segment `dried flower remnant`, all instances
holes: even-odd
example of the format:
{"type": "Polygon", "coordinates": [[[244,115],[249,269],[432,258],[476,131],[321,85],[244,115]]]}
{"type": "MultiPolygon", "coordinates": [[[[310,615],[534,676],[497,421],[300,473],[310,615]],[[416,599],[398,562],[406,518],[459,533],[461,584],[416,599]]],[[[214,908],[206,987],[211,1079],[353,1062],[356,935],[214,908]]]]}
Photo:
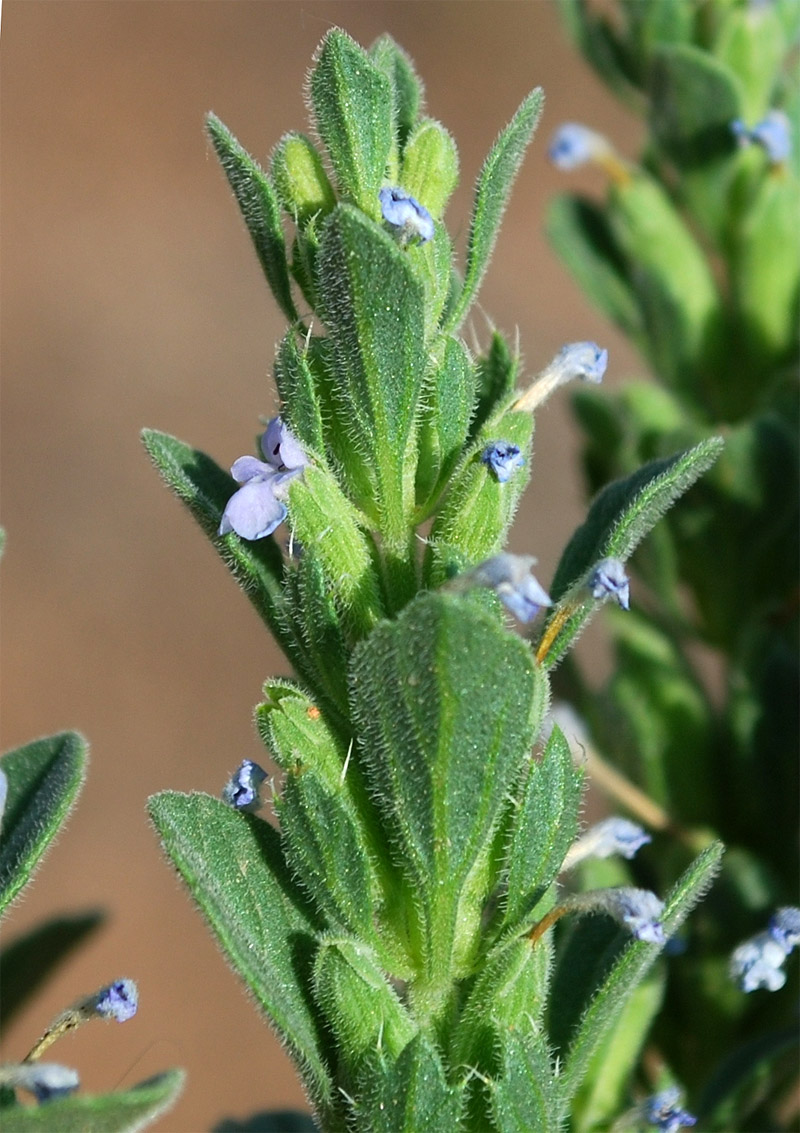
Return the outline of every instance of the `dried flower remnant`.
{"type": "Polygon", "coordinates": [[[249,759],[245,759],[226,785],[222,792],[222,800],[235,809],[246,812],[253,812],[259,809],[262,803],[261,796],[261,789],[267,778],[267,774],[260,765],[249,759]]]}
{"type": "Polygon", "coordinates": [[[404,240],[422,244],[433,238],[435,230],[433,219],[427,209],[406,191],[398,187],[383,187],[379,193],[379,197],[383,219],[393,228],[402,234],[404,240]]]}
{"type": "Polygon", "coordinates": [[[303,450],[287,426],[277,417],[269,423],[260,443],[267,463],[249,455],[237,459],[231,467],[231,477],[242,485],[229,499],[224,510],[219,528],[220,536],[234,532],[242,538],[253,541],[265,537],[272,533],[286,517],[287,509],[284,502],[290,481],[300,473],[307,463],[303,450]]]}
{"type": "Polygon", "coordinates": [[[491,442],[485,447],[481,455],[481,461],[491,469],[499,483],[506,483],[515,471],[526,463],[518,445],[502,440],[491,442]]]}
{"type": "Polygon", "coordinates": [[[516,401],[514,408],[521,411],[531,411],[542,405],[558,387],[576,378],[593,384],[601,382],[607,368],[608,360],[608,351],[592,341],[581,341],[564,345],[546,368],[542,371],[516,401]]]}
{"type": "Polygon", "coordinates": [[[593,598],[600,600],[610,597],[614,599],[623,610],[629,610],[630,593],[629,582],[624,565],[618,558],[606,558],[597,563],[588,579],[588,586],[593,598]]]}

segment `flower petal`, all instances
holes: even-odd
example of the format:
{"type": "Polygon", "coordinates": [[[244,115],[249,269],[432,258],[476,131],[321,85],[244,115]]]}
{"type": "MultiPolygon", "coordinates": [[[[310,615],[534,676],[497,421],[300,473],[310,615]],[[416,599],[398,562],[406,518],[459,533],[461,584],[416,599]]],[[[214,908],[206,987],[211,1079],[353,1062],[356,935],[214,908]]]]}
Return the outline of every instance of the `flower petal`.
{"type": "Polygon", "coordinates": [[[264,478],[275,474],[274,468],[252,456],[246,455],[237,459],[231,467],[230,474],[238,483],[245,483],[258,477],[264,478]]]}
{"type": "Polygon", "coordinates": [[[287,511],[285,505],[276,498],[274,492],[273,476],[268,479],[256,478],[245,483],[229,500],[224,510],[219,529],[219,534],[223,535],[233,531],[243,539],[256,540],[271,534],[286,517],[287,511]]]}

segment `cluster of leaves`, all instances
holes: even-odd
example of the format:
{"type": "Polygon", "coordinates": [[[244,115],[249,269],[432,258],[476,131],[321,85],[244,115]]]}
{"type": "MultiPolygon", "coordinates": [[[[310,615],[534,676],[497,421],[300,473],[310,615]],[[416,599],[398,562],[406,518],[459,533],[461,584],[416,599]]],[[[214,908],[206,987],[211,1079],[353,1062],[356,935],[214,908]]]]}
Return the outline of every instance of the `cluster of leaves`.
{"type": "MultiPolygon", "coordinates": [[[[550,238],[589,297],[632,339],[658,380],[633,382],[606,398],[584,390],[575,396],[575,410],[586,435],[585,467],[592,490],[650,460],[721,430],[727,436],[724,455],[633,559],[643,601],[632,617],[613,617],[614,661],[609,681],[601,688],[569,661],[560,672],[561,690],[588,721],[594,745],[662,806],[689,848],[701,827],[712,830],[730,846],[720,883],[693,923],[687,955],[673,966],[655,1035],[672,1066],[697,1095],[705,1129],[785,1129],[785,1098],[795,1070],[791,993],[743,995],[726,980],[727,957],[738,942],[763,926],[772,907],[795,900],[797,890],[798,738],[797,572],[798,558],[797,382],[800,287],[800,145],[784,163],[773,162],[761,148],[739,146],[731,126],[738,119],[751,126],[779,108],[796,134],[800,117],[797,55],[800,9],[795,2],[643,0],[598,12],[582,0],[563,0],[566,23],[586,58],[622,99],[644,116],[647,129],[639,165],[627,165],[601,199],[564,194],[551,205],[548,222],[550,238]]],[[[648,858],[647,883],[667,886],[686,855],[670,843],[648,858]]]]}
{"type": "MultiPolygon", "coordinates": [[[[533,417],[515,407],[518,361],[499,332],[476,358],[458,335],[486,269],[511,185],[538,117],[541,93],[534,90],[496,140],[477,181],[463,275],[440,217],[457,176],[456,146],[445,128],[422,112],[422,87],[404,53],[387,37],[365,52],[339,30],[324,39],[308,84],[319,150],[306,134],[290,133],[279,142],[266,173],[214,115],[207,127],[273,293],[290,323],[274,364],[282,414],[310,461],[288,490],[289,553],[272,536],[252,543],[218,529],[235,484],[209,457],[164,434],[146,430],[144,444],[163,478],[191,510],[291,662],[297,678],[269,680],[257,726],[284,779],[274,801],[281,829],[202,794],[163,793],[150,801],[150,812],[168,853],[237,971],[288,1046],[324,1128],[372,1131],[563,1129],[583,1078],[613,1034],[629,1048],[597,1109],[607,1118],[620,1111],[643,1034],[632,1041],[619,1028],[638,985],[658,959],[659,946],[581,924],[558,951],[549,932],[532,947],[529,930],[556,902],[555,882],[578,825],[580,779],[564,736],[555,727],[539,759],[531,756],[549,700],[549,673],[598,605],[584,586],[593,564],[610,554],[624,560],[676,498],[713,463],[721,444],[711,439],[668,459],[653,461],[607,493],[564,552],[546,644],[537,651],[506,626],[495,595],[448,590],[446,580],[500,551],[529,471],[533,417]],[[405,189],[432,214],[436,233],[428,242],[403,241],[383,223],[378,193],[387,184],[405,189]],[[519,446],[528,463],[502,483],[480,458],[488,443],[502,440],[519,446]]],[[[663,924],[673,934],[709,884],[721,851],[710,842],[669,891],[663,924]]]]}
{"type": "MultiPolygon", "coordinates": [[[[1,756],[0,769],[8,784],[0,838],[0,916],[19,897],[77,801],[85,776],[86,744],[78,734],[67,732],[34,741],[1,756]]],[[[176,1100],[184,1076],[178,1071],[169,1071],[130,1089],[107,1095],[74,1094],[31,1106],[21,1105],[15,1091],[7,1086],[0,1087],[0,1122],[7,1133],[45,1133],[56,1129],[65,1133],[131,1133],[155,1121],[176,1100]]],[[[0,1013],[6,1027],[39,986],[81,941],[102,921],[97,913],[52,920],[6,945],[0,953],[0,1013]]]]}

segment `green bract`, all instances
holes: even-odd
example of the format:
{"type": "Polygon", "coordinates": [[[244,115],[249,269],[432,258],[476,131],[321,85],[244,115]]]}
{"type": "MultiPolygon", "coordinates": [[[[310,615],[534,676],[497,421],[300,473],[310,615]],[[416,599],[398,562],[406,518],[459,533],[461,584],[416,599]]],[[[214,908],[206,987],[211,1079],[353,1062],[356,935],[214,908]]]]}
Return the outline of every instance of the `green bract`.
{"type": "MultiPolygon", "coordinates": [[[[211,459],[162,433],[146,432],[145,444],[162,477],[191,510],[282,647],[296,678],[268,680],[257,727],[281,774],[273,801],[280,829],[207,796],[164,793],[151,800],[150,813],[164,846],[227,955],[290,1050],[323,1129],[364,1131],[561,1130],[579,1108],[605,1122],[622,1106],[655,1005],[650,983],[635,989],[657,960],[660,945],[618,940],[613,960],[584,988],[575,1025],[558,1026],[575,1004],[554,977],[564,953],[564,934],[546,930],[564,911],[558,877],[578,830],[583,776],[563,732],[540,733],[550,700],[550,672],[599,603],[585,583],[600,558],[626,559],[672,503],[714,462],[722,442],[698,438],[603,492],[566,549],[553,586],[554,605],[535,648],[501,619],[498,599],[517,577],[516,567],[458,578],[500,552],[531,470],[534,415],[518,405],[519,360],[498,330],[476,358],[460,334],[487,269],[509,193],[542,109],[541,91],[530,92],[495,142],[478,176],[462,274],[442,218],[459,170],[456,144],[446,129],[425,113],[422,87],[407,56],[385,35],[368,52],[335,29],[322,42],[309,81],[311,127],[283,135],[265,173],[213,116],[208,128],[274,294],[289,323],[274,363],[281,417],[303,449],[308,465],[285,488],[290,547],[272,536],[254,542],[216,532],[235,485],[211,459]],[[614,1079],[605,1094],[591,1079],[603,1040],[613,1036],[614,1079]],[[633,1041],[613,1029],[620,1013],[632,1021],[633,1041]]],[[[701,251],[658,185],[642,178],[621,189],[612,222],[562,203],[555,225],[566,243],[580,231],[594,290],[618,320],[645,335],[657,323],[678,370],[697,343],[716,344],[719,297],[701,251]],[[648,309],[642,313],[627,261],[643,247],[651,249],[648,309]]],[[[717,848],[690,865],[666,906],[670,932],[682,921],[717,869],[717,848]]],[[[510,606],[524,615],[545,601],[529,597],[510,606]]]]}

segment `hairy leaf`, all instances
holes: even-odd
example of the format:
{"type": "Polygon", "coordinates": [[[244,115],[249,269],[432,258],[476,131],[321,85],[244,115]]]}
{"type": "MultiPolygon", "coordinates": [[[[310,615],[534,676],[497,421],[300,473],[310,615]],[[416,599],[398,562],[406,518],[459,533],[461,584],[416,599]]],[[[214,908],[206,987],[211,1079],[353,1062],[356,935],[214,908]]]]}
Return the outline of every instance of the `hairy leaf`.
{"type": "Polygon", "coordinates": [[[7,778],[8,784],[0,847],[0,914],[11,904],[27,883],[66,820],[78,797],[85,777],[87,746],[85,740],[75,732],[65,732],[33,741],[0,757],[0,768],[7,778]]]}
{"type": "Polygon", "coordinates": [[[253,816],[247,816],[206,795],[164,792],[149,799],[149,814],[162,839],[165,852],[181,876],[207,920],[227,958],[290,1049],[313,1100],[324,1106],[331,1095],[331,1085],[315,1010],[309,999],[312,957],[320,924],[289,874],[280,849],[278,832],[269,824],[253,816]]]}

